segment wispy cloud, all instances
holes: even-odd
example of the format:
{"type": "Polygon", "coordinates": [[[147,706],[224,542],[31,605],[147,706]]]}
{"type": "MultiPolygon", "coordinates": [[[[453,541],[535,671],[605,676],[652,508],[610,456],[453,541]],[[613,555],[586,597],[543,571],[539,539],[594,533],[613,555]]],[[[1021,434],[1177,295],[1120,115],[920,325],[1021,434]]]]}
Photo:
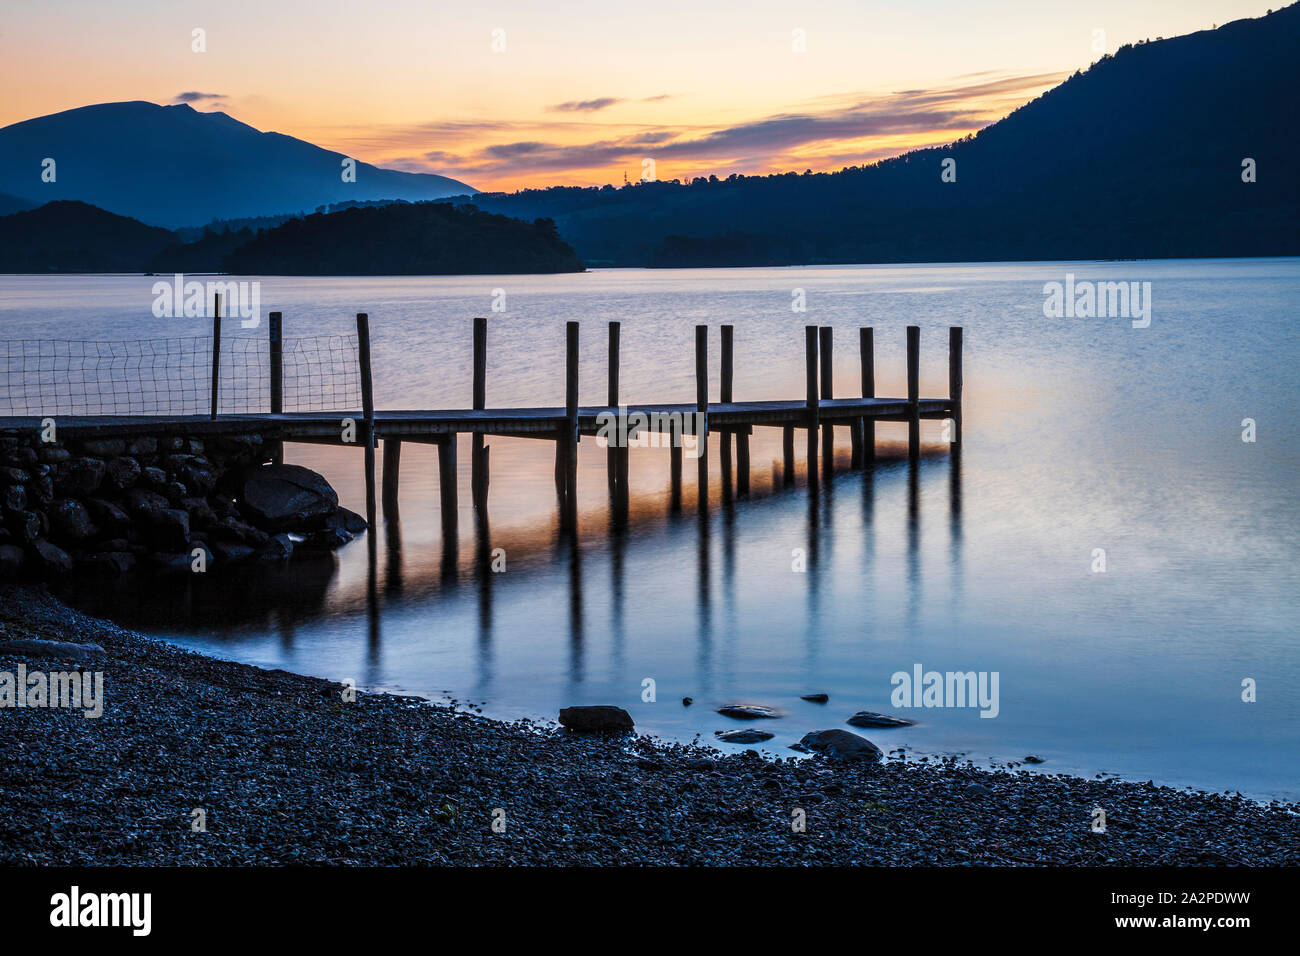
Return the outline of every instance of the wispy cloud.
{"type": "Polygon", "coordinates": [[[194,91],[186,91],[178,94],[173,98],[173,102],[178,103],[191,103],[200,102],[208,100],[220,100],[226,98],[225,94],[213,93],[194,91]]]}
{"type": "Polygon", "coordinates": [[[610,97],[602,97],[588,100],[569,101],[547,107],[549,112],[595,112],[626,101],[622,98],[610,97]]]}

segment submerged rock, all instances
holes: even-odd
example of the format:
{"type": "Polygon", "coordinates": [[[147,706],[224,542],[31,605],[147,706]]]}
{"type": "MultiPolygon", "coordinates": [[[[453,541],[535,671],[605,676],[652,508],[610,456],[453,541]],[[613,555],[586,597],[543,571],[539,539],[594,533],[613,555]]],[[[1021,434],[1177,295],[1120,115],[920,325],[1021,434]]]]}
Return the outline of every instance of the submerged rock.
{"type": "Polygon", "coordinates": [[[715,735],[719,741],[736,744],[746,744],[757,743],[772,739],[774,735],[764,731],[746,728],[727,731],[715,731],[715,735]]]}
{"type": "Polygon", "coordinates": [[[734,704],[718,708],[717,713],[737,719],[749,720],[756,719],[774,719],[781,716],[775,709],[766,706],[746,704],[734,704]]]}
{"type": "Polygon", "coordinates": [[[863,727],[889,728],[907,726],[912,726],[914,722],[906,719],[868,711],[861,711],[848,718],[847,723],[852,726],[863,727]]]}
{"type": "Polygon", "coordinates": [[[80,644],[70,642],[52,641],[29,638],[0,639],[0,653],[7,656],[18,655],[40,659],[52,659],[82,661],[95,661],[101,659],[106,655],[102,645],[92,643],[80,644]]]}
{"type": "Polygon", "coordinates": [[[631,733],[634,728],[634,723],[629,713],[620,707],[608,705],[581,705],[562,708],[559,713],[560,724],[575,732],[584,733],[612,734],[631,733]]]}
{"type": "Polygon", "coordinates": [[[1040,756],[1034,755],[1028,755],[1023,758],[1023,762],[1031,764],[1040,764],[1045,762],[1045,759],[1040,756]]]}
{"type": "Polygon", "coordinates": [[[800,744],[804,749],[822,754],[833,759],[844,761],[866,761],[875,762],[881,760],[883,755],[879,748],[870,741],[859,735],[838,729],[810,732],[801,739],[800,744]]]}
{"type": "Polygon", "coordinates": [[[810,694],[802,695],[801,699],[806,701],[818,703],[824,703],[828,702],[829,698],[828,694],[824,693],[814,693],[810,694]]]}

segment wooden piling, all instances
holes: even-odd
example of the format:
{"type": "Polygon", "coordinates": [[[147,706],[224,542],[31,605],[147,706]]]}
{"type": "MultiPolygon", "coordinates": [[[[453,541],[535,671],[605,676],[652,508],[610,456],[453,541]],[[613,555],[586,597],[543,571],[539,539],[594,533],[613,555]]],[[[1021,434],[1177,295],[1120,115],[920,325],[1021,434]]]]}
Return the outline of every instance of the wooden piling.
{"type": "Polygon", "coordinates": [[[564,452],[564,509],[561,523],[569,530],[576,529],[577,506],[576,496],[578,443],[579,349],[579,323],[575,321],[566,322],[566,420],[564,440],[561,444],[564,452]]]}
{"type": "Polygon", "coordinates": [[[950,413],[953,423],[951,446],[957,448],[961,445],[962,428],[963,355],[962,357],[963,327],[949,327],[949,392],[951,409],[950,413]]]}
{"type": "Polygon", "coordinates": [[[401,447],[402,443],[399,439],[385,438],[383,442],[382,481],[382,502],[385,519],[396,518],[398,510],[398,493],[401,447]]]}
{"type": "Polygon", "coordinates": [[[458,529],[458,499],[457,436],[453,433],[442,438],[438,443],[440,507],[445,554],[448,541],[455,541],[458,529]]]}
{"type": "MultiPolygon", "coordinates": [[[[608,326],[608,373],[607,404],[617,416],[619,410],[619,360],[621,324],[617,321],[609,321],[608,326]]],[[[617,439],[607,444],[607,483],[611,493],[615,495],[617,488],[619,465],[619,443],[617,439]]]]}
{"type": "Polygon", "coordinates": [[[794,438],[794,427],[786,424],[783,428],[783,451],[782,484],[787,487],[795,485],[794,449],[795,445],[794,438]]]}
{"type": "Polygon", "coordinates": [[[356,316],[360,376],[364,421],[364,445],[366,480],[367,518],[372,536],[376,521],[375,438],[372,371],[368,314],[359,312],[356,316]]]}
{"type": "Polygon", "coordinates": [[[708,325],[697,325],[695,331],[696,387],[696,419],[698,507],[702,512],[707,511],[709,495],[708,456],[708,423],[707,419],[708,397],[708,366],[707,359],[708,325]]]}
{"type": "Polygon", "coordinates": [[[919,344],[920,328],[916,326],[908,326],[906,332],[906,346],[908,417],[908,436],[909,458],[914,461],[918,460],[920,451],[919,422],[919,344]]]}
{"type": "MultiPolygon", "coordinates": [[[[734,365],[734,325],[721,325],[720,403],[728,404],[733,401],[734,365]]],[[[723,501],[730,501],[733,495],[732,434],[728,431],[719,432],[719,451],[723,501]]]]}
{"type": "MultiPolygon", "coordinates": [[[[473,321],[472,346],[473,359],[472,386],[472,409],[479,410],[486,409],[487,318],[475,317],[473,321]]],[[[471,449],[471,489],[474,508],[479,509],[485,504],[487,495],[487,483],[485,457],[485,439],[483,433],[476,433],[472,436],[471,449]]]]}
{"type": "Polygon", "coordinates": [[[809,488],[815,492],[819,483],[818,454],[817,441],[819,418],[818,359],[818,330],[816,326],[808,325],[805,330],[806,334],[806,399],[807,463],[809,488]]]}
{"type": "Polygon", "coordinates": [[[218,414],[219,388],[219,376],[221,345],[221,298],[220,293],[214,293],[213,329],[212,336],[212,356],[210,394],[210,419],[215,420],[218,414]]]}
{"type": "MultiPolygon", "coordinates": [[[[270,377],[270,413],[275,414],[283,414],[283,333],[282,312],[269,312],[268,333],[268,346],[270,377]]],[[[272,461],[277,465],[283,463],[283,443],[279,442],[272,461]]]]}
{"type": "MultiPolygon", "coordinates": [[[[859,329],[861,392],[863,398],[874,398],[876,392],[874,369],[874,335],[871,326],[859,329]]],[[[874,462],[875,457],[875,419],[865,417],[861,419],[862,429],[862,467],[874,462]]]]}
{"type": "MultiPolygon", "coordinates": [[[[820,398],[826,400],[833,399],[833,327],[826,326],[819,329],[820,361],[820,398]]],[[[821,426],[822,438],[822,466],[824,476],[828,479],[832,476],[834,469],[834,426],[828,422],[821,426]]]]}

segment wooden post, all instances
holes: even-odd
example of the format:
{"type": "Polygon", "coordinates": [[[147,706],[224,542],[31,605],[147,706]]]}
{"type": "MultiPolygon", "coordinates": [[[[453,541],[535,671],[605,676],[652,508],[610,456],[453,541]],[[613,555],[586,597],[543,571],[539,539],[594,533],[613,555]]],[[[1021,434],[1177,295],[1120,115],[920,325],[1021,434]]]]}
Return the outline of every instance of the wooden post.
{"type": "Polygon", "coordinates": [[[909,457],[913,462],[919,459],[920,444],[919,431],[919,346],[920,327],[916,326],[908,326],[906,332],[907,362],[908,418],[908,431],[909,457]]]}
{"type": "MultiPolygon", "coordinates": [[[[833,399],[833,327],[820,327],[820,398],[827,400],[833,399]]],[[[834,425],[828,422],[822,425],[822,465],[824,476],[828,479],[832,476],[834,468],[834,425]]]]}
{"type": "MultiPolygon", "coordinates": [[[[875,398],[874,353],[874,343],[873,328],[860,328],[860,367],[862,398],[875,398]]],[[[862,466],[875,460],[875,419],[865,417],[862,421],[862,466]]]]}
{"type": "Polygon", "coordinates": [[[210,407],[210,418],[216,420],[218,413],[219,389],[219,374],[221,343],[221,297],[219,293],[214,293],[213,331],[212,336],[212,357],[210,407]]]}
{"type": "Polygon", "coordinates": [[[708,370],[707,357],[708,325],[697,325],[695,331],[696,389],[696,418],[698,510],[702,513],[707,512],[709,493],[708,462],[708,423],[707,419],[708,397],[708,370]]]}
{"type": "MultiPolygon", "coordinates": [[[[475,317],[473,321],[472,344],[473,361],[472,382],[472,408],[476,410],[486,409],[486,376],[487,318],[475,317]]],[[[471,460],[471,483],[473,504],[476,509],[481,508],[486,499],[485,440],[483,434],[475,432],[472,437],[471,460]]]]}
{"type": "Polygon", "coordinates": [[[564,480],[565,492],[562,522],[567,529],[575,530],[577,514],[576,491],[578,443],[579,351],[579,323],[575,321],[566,322],[566,419],[564,440],[562,444],[564,449],[564,480]]]}
{"type": "Polygon", "coordinates": [[[963,380],[963,360],[962,355],[963,333],[962,327],[949,327],[949,377],[950,413],[953,423],[953,428],[951,445],[955,448],[960,446],[962,438],[962,402],[963,380]]]}
{"type": "Polygon", "coordinates": [[[457,435],[453,432],[438,443],[440,504],[445,554],[449,541],[455,540],[458,529],[457,446],[457,435]]]}
{"type": "Polygon", "coordinates": [[[748,496],[750,479],[749,426],[746,426],[735,432],[736,442],[737,494],[742,497],[748,496]]]}
{"type": "Polygon", "coordinates": [[[283,410],[283,361],[282,312],[270,312],[268,328],[269,344],[270,392],[270,410],[272,414],[281,414],[283,410]]]}
{"type": "MultiPolygon", "coordinates": [[[[608,326],[608,357],[607,370],[608,374],[607,405],[613,409],[615,414],[619,414],[619,357],[621,324],[617,321],[609,321],[608,326]]],[[[619,464],[619,444],[616,440],[607,446],[607,483],[612,495],[617,492],[619,464]]]]}
{"type": "MultiPolygon", "coordinates": [[[[270,410],[272,414],[281,414],[283,410],[283,333],[282,312],[269,312],[268,334],[270,381],[270,410]]],[[[277,442],[277,450],[273,456],[273,464],[283,464],[283,442],[277,442]]]]}
{"type": "Polygon", "coordinates": [[[791,424],[783,427],[783,461],[782,480],[783,486],[788,487],[794,485],[794,428],[791,424]]]}
{"type": "Polygon", "coordinates": [[[356,316],[358,343],[358,352],[364,423],[364,448],[366,477],[367,519],[369,523],[369,533],[373,537],[376,519],[375,452],[373,389],[368,314],[359,312],[356,316]]]}
{"type": "Polygon", "coordinates": [[[679,511],[681,507],[682,489],[683,450],[681,443],[684,439],[684,433],[674,427],[670,444],[670,507],[672,511],[679,511]]]}
{"type": "Polygon", "coordinates": [[[401,447],[401,439],[385,438],[383,442],[382,483],[382,502],[385,519],[396,518],[398,511],[398,493],[401,447]]]}
{"type": "Polygon", "coordinates": [[[808,325],[805,330],[806,335],[806,425],[808,434],[807,447],[808,475],[809,488],[815,492],[819,483],[817,439],[819,419],[818,356],[818,330],[816,326],[808,325]]]}
{"type": "MultiPolygon", "coordinates": [[[[734,362],[734,325],[721,325],[721,355],[720,402],[726,404],[733,402],[734,362]]],[[[720,442],[719,449],[723,501],[730,501],[732,497],[732,434],[724,431],[719,433],[720,442]]]]}

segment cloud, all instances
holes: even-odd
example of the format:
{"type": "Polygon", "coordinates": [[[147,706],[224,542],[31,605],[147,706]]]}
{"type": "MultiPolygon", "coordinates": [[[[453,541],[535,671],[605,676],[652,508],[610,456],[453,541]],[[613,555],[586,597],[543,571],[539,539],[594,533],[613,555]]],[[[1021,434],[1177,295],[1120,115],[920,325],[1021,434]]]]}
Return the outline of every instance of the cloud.
{"type": "Polygon", "coordinates": [[[621,98],[609,97],[602,97],[597,99],[564,102],[546,108],[551,112],[595,112],[626,101],[621,98]]]}
{"type": "Polygon", "coordinates": [[[226,98],[225,94],[211,93],[192,91],[178,93],[175,97],[173,101],[177,103],[190,103],[199,102],[207,100],[218,100],[226,98]]]}

